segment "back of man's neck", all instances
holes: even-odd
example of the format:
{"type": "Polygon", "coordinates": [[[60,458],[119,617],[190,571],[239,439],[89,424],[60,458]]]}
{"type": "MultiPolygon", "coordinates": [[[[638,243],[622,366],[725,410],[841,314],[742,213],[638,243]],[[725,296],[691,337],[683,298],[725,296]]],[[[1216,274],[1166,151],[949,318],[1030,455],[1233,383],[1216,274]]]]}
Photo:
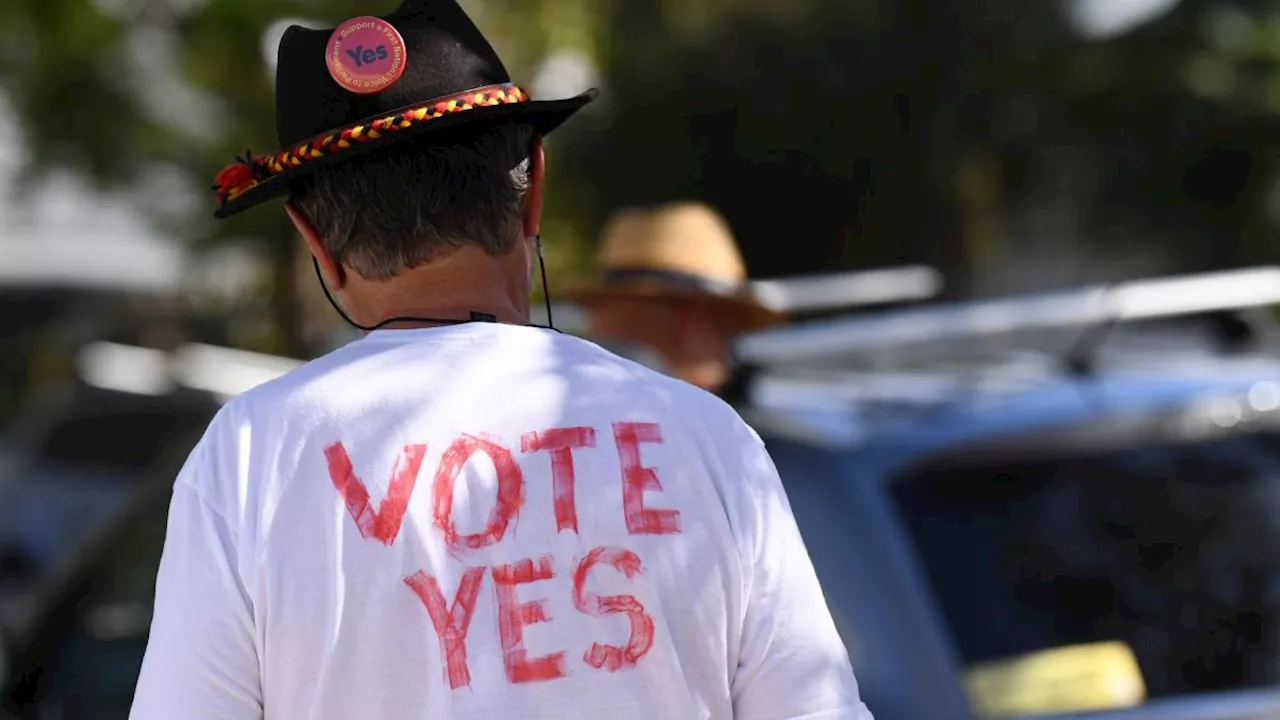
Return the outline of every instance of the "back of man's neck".
{"type": "Polygon", "coordinates": [[[378,282],[356,280],[363,285],[357,290],[363,301],[362,313],[371,324],[382,323],[395,318],[404,319],[389,323],[386,327],[419,327],[480,320],[511,324],[526,324],[530,321],[527,279],[520,281],[520,274],[510,267],[518,261],[511,257],[491,257],[474,247],[464,247],[439,260],[403,272],[389,280],[378,282]]]}

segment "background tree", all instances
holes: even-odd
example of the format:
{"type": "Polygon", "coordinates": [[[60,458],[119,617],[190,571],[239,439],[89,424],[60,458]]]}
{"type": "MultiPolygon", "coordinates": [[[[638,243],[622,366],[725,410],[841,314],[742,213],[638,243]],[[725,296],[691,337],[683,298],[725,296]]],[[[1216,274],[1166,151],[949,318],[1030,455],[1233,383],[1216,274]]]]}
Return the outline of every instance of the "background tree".
{"type": "MultiPolygon", "coordinates": [[[[1079,0],[1029,4],[1012,0],[651,0],[462,0],[522,80],[574,92],[597,78],[607,94],[551,142],[552,202],[545,227],[555,286],[586,270],[591,242],[606,215],[620,206],[684,198],[701,198],[723,209],[740,238],[753,275],[766,276],[907,262],[929,262],[945,272],[953,295],[1027,289],[1148,272],[1234,265],[1270,258],[1280,206],[1273,140],[1280,103],[1280,23],[1262,0],[1184,0],[1148,24],[1121,36],[1088,36],[1070,11],[1079,0]]],[[[0,4],[0,82],[21,118],[30,146],[30,179],[53,167],[71,168],[107,187],[141,187],[138,203],[162,227],[200,247],[242,246],[267,259],[272,270],[226,324],[229,343],[299,354],[311,350],[298,332],[299,298],[318,299],[299,261],[297,245],[282,213],[252,213],[222,224],[210,221],[209,178],[237,153],[274,150],[270,48],[291,17],[330,25],[354,14],[387,12],[389,0],[43,0],[0,4]]]]}
{"type": "MultiPolygon", "coordinates": [[[[238,321],[227,329],[231,343],[302,356],[314,351],[299,332],[300,298],[317,301],[318,288],[298,286],[299,245],[283,212],[247,213],[225,222],[212,221],[213,197],[207,190],[215,173],[247,149],[261,154],[275,149],[273,104],[274,44],[290,22],[328,27],[354,15],[387,13],[392,3],[365,0],[44,0],[0,4],[0,82],[22,122],[29,147],[26,188],[37,188],[40,177],[52,168],[70,168],[105,188],[132,187],[147,188],[137,203],[162,229],[200,249],[235,243],[264,258],[271,270],[260,289],[229,314],[238,321]]],[[[544,3],[463,0],[479,23],[490,31],[518,81],[529,83],[545,58],[566,50],[591,51],[593,4],[580,0],[554,0],[544,3]]],[[[553,193],[548,210],[548,241],[553,250],[551,272],[559,278],[583,265],[572,260],[583,244],[564,217],[577,209],[572,192],[553,193]]]]}

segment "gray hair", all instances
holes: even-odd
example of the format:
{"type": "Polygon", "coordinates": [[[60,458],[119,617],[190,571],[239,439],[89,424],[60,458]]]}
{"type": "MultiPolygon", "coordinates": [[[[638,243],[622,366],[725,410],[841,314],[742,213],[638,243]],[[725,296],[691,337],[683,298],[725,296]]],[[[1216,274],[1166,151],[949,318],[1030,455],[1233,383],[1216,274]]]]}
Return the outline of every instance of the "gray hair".
{"type": "Polygon", "coordinates": [[[529,165],[532,130],[525,126],[508,124],[462,135],[422,137],[392,145],[377,152],[322,167],[291,189],[291,203],[309,220],[333,257],[367,279],[383,280],[436,259],[455,247],[472,244],[495,256],[511,251],[522,235],[523,201],[529,186],[529,165]]]}

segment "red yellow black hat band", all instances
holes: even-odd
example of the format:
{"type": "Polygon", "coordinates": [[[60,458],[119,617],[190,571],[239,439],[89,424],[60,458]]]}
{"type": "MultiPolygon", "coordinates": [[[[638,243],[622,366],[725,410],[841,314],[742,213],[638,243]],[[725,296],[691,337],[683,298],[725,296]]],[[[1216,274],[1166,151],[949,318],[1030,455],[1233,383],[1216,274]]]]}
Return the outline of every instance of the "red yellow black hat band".
{"type": "Polygon", "coordinates": [[[525,90],[513,84],[506,83],[479,88],[414,105],[375,119],[362,121],[324,134],[290,149],[271,155],[246,157],[222,170],[216,177],[214,188],[221,203],[230,202],[265,181],[308,162],[342,153],[365,143],[380,139],[389,133],[395,133],[442,117],[483,107],[527,102],[531,98],[525,90]]]}

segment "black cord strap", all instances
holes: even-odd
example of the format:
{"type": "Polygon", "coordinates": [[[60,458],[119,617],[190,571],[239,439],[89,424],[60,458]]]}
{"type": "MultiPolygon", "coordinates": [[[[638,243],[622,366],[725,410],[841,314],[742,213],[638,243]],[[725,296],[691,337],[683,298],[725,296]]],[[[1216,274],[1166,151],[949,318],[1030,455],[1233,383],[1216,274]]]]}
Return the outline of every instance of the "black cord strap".
{"type": "MultiPolygon", "coordinates": [[[[385,319],[372,326],[363,326],[352,320],[335,300],[322,276],[317,260],[313,256],[313,266],[318,281],[327,300],[344,321],[354,328],[367,332],[371,332],[398,322],[428,323],[446,326],[466,324],[474,322],[497,322],[496,317],[488,313],[471,312],[469,318],[464,320],[406,316],[397,316],[385,319]]],[[[554,325],[546,266],[543,256],[541,239],[538,235],[535,239],[542,281],[548,321],[548,325],[528,324],[526,326],[559,331],[554,325]]]]}

